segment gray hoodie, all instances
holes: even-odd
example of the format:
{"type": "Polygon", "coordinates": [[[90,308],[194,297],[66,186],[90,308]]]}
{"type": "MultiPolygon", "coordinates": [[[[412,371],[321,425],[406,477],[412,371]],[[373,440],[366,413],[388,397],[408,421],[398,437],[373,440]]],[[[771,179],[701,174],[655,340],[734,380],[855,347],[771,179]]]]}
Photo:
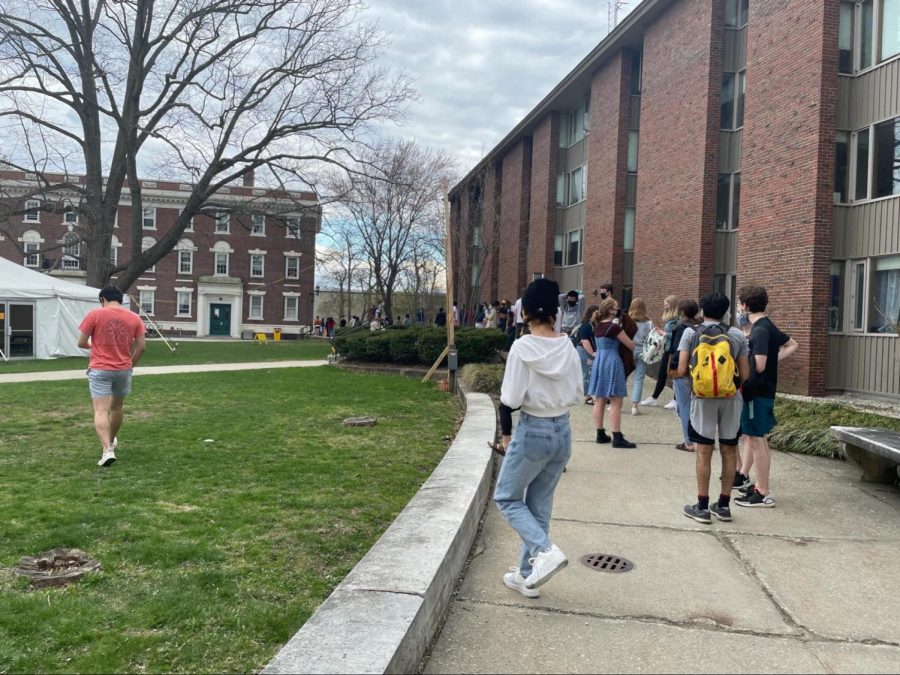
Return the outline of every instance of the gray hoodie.
{"type": "Polygon", "coordinates": [[[513,409],[521,407],[522,411],[537,417],[553,417],[565,414],[572,407],[579,404],[583,396],[583,379],[579,357],[569,338],[564,335],[552,338],[541,337],[528,334],[514,342],[508,356],[501,391],[501,402],[513,409]]]}

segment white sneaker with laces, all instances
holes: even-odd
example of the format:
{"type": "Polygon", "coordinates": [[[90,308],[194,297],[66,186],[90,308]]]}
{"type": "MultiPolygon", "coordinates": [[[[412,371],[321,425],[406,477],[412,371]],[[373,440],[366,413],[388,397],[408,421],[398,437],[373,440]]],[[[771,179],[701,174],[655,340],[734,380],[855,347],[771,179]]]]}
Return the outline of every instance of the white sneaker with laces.
{"type": "Polygon", "coordinates": [[[537,588],[545,583],[554,575],[567,566],[568,560],[565,554],[555,544],[551,544],[548,548],[540,552],[532,560],[532,572],[525,581],[526,588],[531,589],[537,588]]]}
{"type": "Polygon", "coordinates": [[[518,567],[509,567],[510,571],[504,575],[503,580],[505,586],[513,590],[517,591],[524,596],[528,598],[537,598],[541,595],[539,590],[526,587],[526,579],[520,573],[518,567]]]}
{"type": "Polygon", "coordinates": [[[98,462],[98,466],[104,467],[108,467],[116,461],[115,453],[112,447],[109,448],[102,453],[101,459],[98,462]]]}
{"type": "Polygon", "coordinates": [[[674,399],[666,404],[665,403],[664,409],[669,410],[676,410],[677,406],[677,402],[674,399]]]}
{"type": "Polygon", "coordinates": [[[112,443],[110,447],[110,450],[114,451],[117,449],[118,443],[117,437],[113,437],[112,443]]]}
{"type": "Polygon", "coordinates": [[[653,407],[658,405],[657,399],[651,396],[647,398],[640,402],[640,405],[644,406],[653,407]]]}

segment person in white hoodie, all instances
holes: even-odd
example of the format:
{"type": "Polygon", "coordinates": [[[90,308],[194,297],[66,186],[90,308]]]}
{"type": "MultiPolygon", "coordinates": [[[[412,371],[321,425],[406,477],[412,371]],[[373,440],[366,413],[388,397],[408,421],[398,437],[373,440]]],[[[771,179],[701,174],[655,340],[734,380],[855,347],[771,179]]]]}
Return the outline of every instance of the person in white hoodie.
{"type": "Polygon", "coordinates": [[[582,403],[583,391],[580,360],[569,337],[555,331],[559,291],[557,283],[548,279],[538,279],[529,284],[521,299],[524,318],[530,332],[513,343],[508,356],[501,391],[500,416],[501,420],[502,448],[506,451],[495,489],[494,500],[501,514],[522,539],[518,564],[502,577],[506,586],[531,599],[539,596],[538,588],[568,564],[567,556],[548,538],[554,492],[571,454],[571,435],[569,409],[582,403]],[[515,436],[511,437],[511,410],[521,408],[515,436]]]}

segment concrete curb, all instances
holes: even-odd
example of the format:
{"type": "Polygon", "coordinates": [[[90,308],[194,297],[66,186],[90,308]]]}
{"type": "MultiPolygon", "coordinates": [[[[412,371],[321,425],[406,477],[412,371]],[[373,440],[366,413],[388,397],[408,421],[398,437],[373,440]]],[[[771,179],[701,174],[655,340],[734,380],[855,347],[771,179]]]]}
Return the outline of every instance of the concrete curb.
{"type": "Polygon", "coordinates": [[[393,673],[414,672],[436,632],[474,540],[491,482],[492,454],[485,442],[494,438],[496,426],[495,408],[489,396],[482,394],[464,394],[466,412],[462,426],[443,460],[386,532],[261,673],[393,673]]]}

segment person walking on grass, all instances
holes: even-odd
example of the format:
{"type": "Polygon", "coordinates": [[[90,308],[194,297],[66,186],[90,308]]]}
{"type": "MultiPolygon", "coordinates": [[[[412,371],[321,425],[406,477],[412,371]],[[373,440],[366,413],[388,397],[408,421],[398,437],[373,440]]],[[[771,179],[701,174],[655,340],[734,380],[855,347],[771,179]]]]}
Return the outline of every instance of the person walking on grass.
{"type": "Polygon", "coordinates": [[[685,329],[680,340],[678,376],[692,378],[692,395],[688,435],[696,450],[697,503],[684,506],[683,515],[705,524],[711,523],[711,514],[721,521],[731,521],[730,499],[736,463],[736,449],[740,432],[740,420],[743,403],[739,387],[749,376],[748,349],[742,333],[738,330],[721,322],[731,304],[726,296],[715,292],[703,296],[699,304],[703,314],[703,322],[698,326],[685,329]],[[717,501],[711,503],[709,493],[712,451],[717,434],[722,462],[721,491],[717,501]]]}
{"type": "Polygon", "coordinates": [[[619,304],[611,296],[600,302],[593,317],[596,351],[587,394],[594,400],[593,417],[596,428],[596,443],[607,443],[612,442],[612,446],[618,448],[635,448],[636,444],[627,441],[621,431],[621,413],[623,400],[627,393],[625,369],[618,347],[623,343],[630,351],[634,345],[621,326],[615,322],[619,304]],[[610,420],[612,437],[608,436],[604,428],[605,408],[608,400],[610,404],[610,420]]]}
{"type": "Polygon", "coordinates": [[[79,327],[78,347],[90,351],[88,378],[94,413],[94,427],[101,446],[101,457],[97,465],[107,467],[116,461],[115,451],[118,445],[117,435],[122,425],[124,399],[131,391],[132,372],[145,350],[145,327],[139,316],[122,306],[123,294],[116,286],[108,285],[100,291],[99,296],[101,307],[89,311],[79,327]]]}
{"type": "MultiPolygon", "coordinates": [[[[664,300],[662,319],[665,335],[664,352],[658,368],[655,388],[651,396],[640,402],[641,406],[655,407],[665,387],[670,369],[677,369],[677,363],[673,363],[670,367],[672,353],[675,352],[677,361],[677,342],[673,347],[672,343],[675,329],[679,323],[679,312],[677,295],[669,295],[664,300]]],[[[663,407],[669,410],[677,410],[675,397],[663,407]]]]}
{"type": "MultiPolygon", "coordinates": [[[[583,379],[583,388],[586,393],[589,389],[589,381],[596,349],[594,338],[594,330],[593,317],[598,308],[598,305],[592,305],[587,308],[582,317],[581,324],[578,330],[576,350],[579,356],[581,362],[583,379]]],[[[592,405],[594,400],[588,394],[585,398],[585,404],[592,405]]]]}
{"type": "Polygon", "coordinates": [[[773,508],[776,504],[770,492],[771,453],[766,437],[775,425],[774,408],[779,362],[797,352],[798,344],[794,339],[781,331],[765,314],[768,303],[767,290],[761,286],[746,286],[739,291],[739,302],[751,325],[749,337],[750,365],[750,375],[743,388],[744,400],[741,418],[741,429],[745,437],[743,466],[735,477],[735,483],[740,482],[746,491],[734,501],[741,507],[773,508]],[[750,485],[749,474],[752,466],[756,467],[756,485],[750,485]]]}
{"type": "Polygon", "coordinates": [[[683,437],[683,441],[675,446],[678,450],[689,452],[695,452],[694,444],[689,437],[689,429],[692,385],[690,376],[679,376],[677,371],[679,358],[678,346],[684,333],[687,329],[695,329],[700,322],[698,305],[694,300],[684,299],[676,304],[680,320],[672,335],[668,359],[672,366],[675,397],[677,412],[681,425],[683,437]]]}
{"type": "Polygon", "coordinates": [[[644,343],[653,329],[653,324],[648,315],[646,304],[642,298],[633,298],[627,314],[637,323],[637,332],[633,339],[633,351],[635,367],[631,401],[632,400],[631,415],[638,415],[647,367],[647,363],[642,359],[644,343]]]}
{"type": "Polygon", "coordinates": [[[529,284],[522,296],[523,318],[531,331],[514,342],[508,356],[500,394],[501,441],[505,454],[494,493],[494,501],[501,514],[522,540],[518,562],[503,578],[504,585],[528,598],[540,597],[537,589],[568,564],[567,556],[550,540],[549,533],[554,492],[571,454],[571,432],[568,409],[580,403],[583,393],[579,359],[569,337],[556,332],[554,327],[558,306],[558,284],[550,279],[538,279],[529,284]],[[521,408],[518,424],[511,440],[511,410],[521,408]]]}

